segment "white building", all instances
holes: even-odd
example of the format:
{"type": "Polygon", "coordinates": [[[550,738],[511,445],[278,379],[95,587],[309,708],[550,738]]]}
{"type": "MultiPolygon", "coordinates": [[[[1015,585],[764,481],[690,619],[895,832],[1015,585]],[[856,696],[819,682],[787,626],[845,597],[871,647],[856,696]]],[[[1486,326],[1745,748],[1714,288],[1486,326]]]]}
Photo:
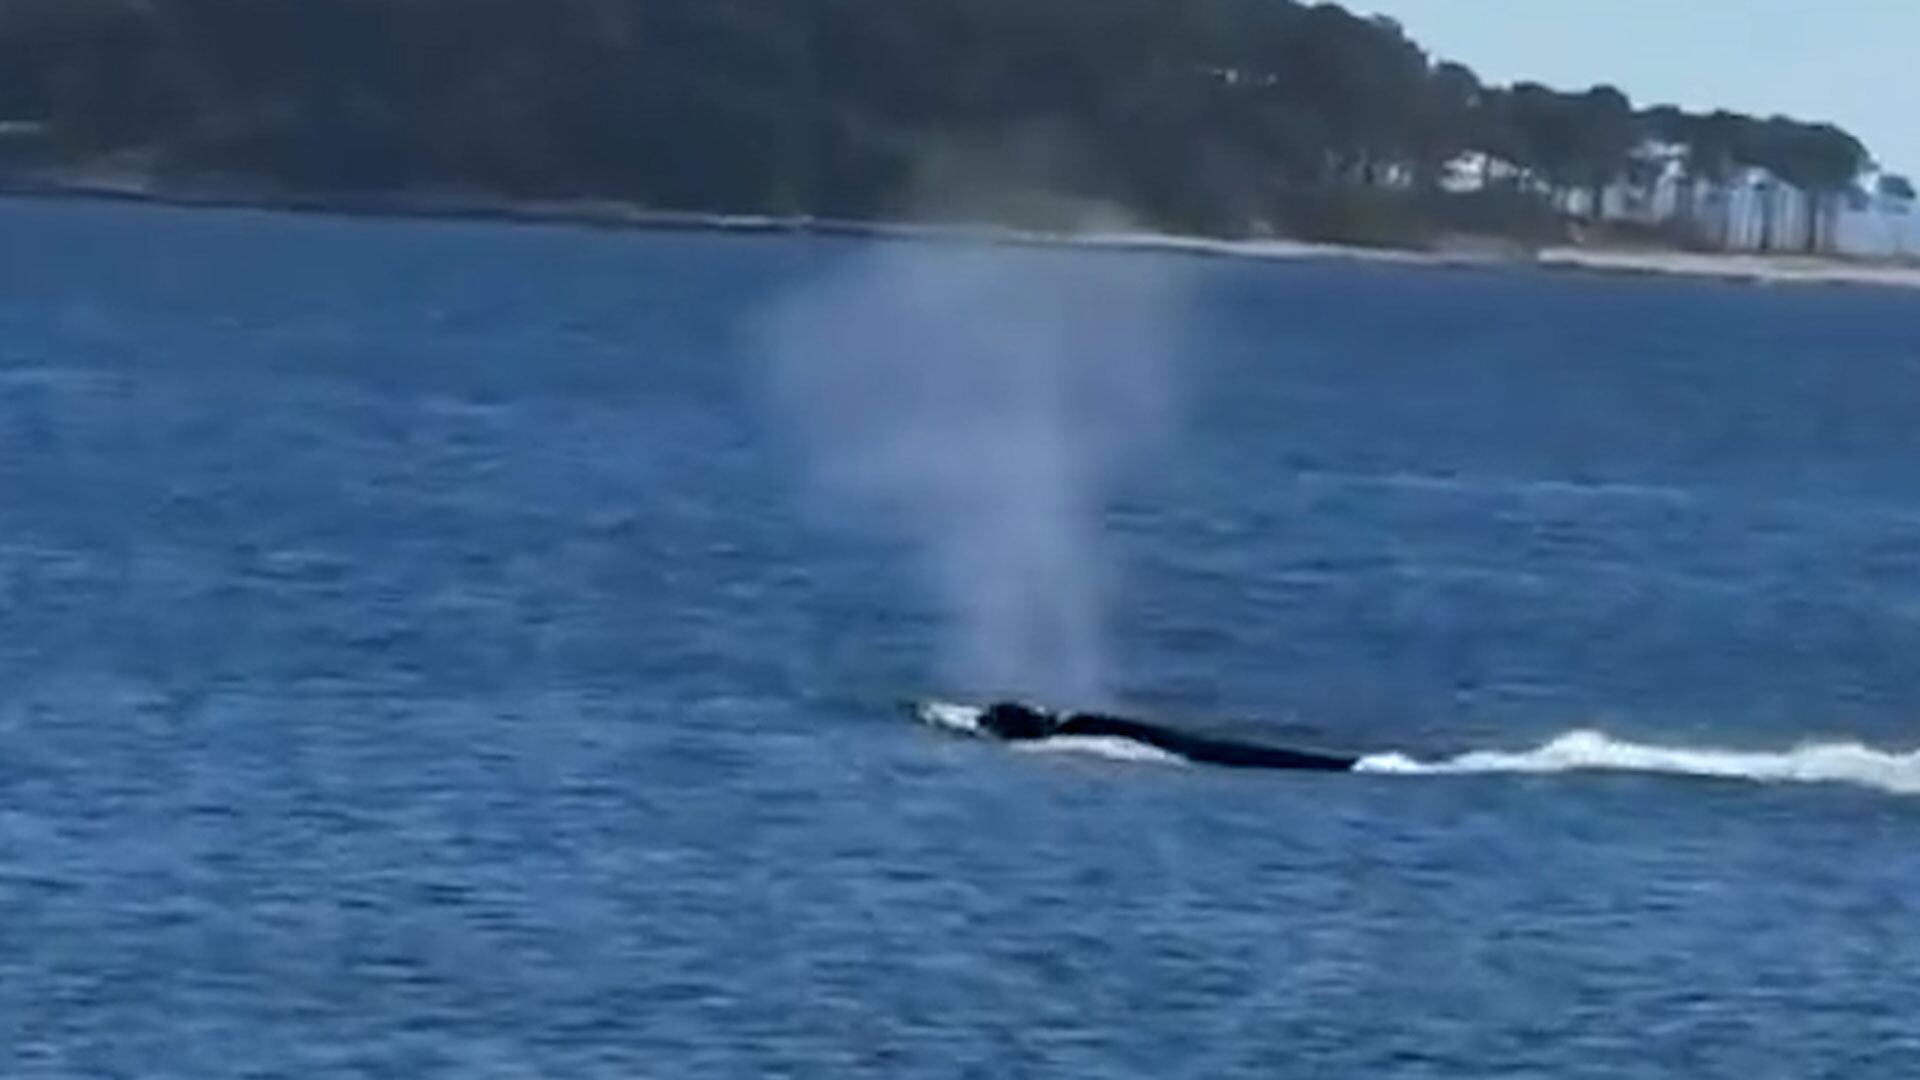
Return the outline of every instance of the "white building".
{"type": "Polygon", "coordinates": [[[1863,193],[1840,208],[1833,223],[1832,236],[1834,251],[1853,256],[1871,258],[1920,260],[1920,207],[1912,200],[1863,193]]]}
{"type": "Polygon", "coordinates": [[[1650,141],[1633,150],[1629,174],[1596,192],[1586,188],[1550,190],[1524,168],[1480,152],[1464,153],[1446,164],[1440,179],[1442,189],[1459,195],[1497,184],[1515,184],[1547,195],[1559,211],[1573,217],[1658,229],[1677,228],[1708,247],[1737,252],[1813,252],[1859,258],[1920,260],[1920,207],[1915,200],[1868,194],[1865,187],[1844,195],[1823,195],[1810,200],[1806,193],[1758,167],[1743,169],[1721,185],[1687,176],[1688,146],[1650,141]]]}
{"type": "Polygon", "coordinates": [[[1920,210],[1914,200],[1867,194],[1861,188],[1844,195],[1821,194],[1814,197],[1761,169],[1743,169],[1723,185],[1690,179],[1680,170],[1661,169],[1645,184],[1622,179],[1603,189],[1597,209],[1591,191],[1559,192],[1555,203],[1572,215],[1651,228],[1678,227],[1709,247],[1738,252],[1813,252],[1859,258],[1920,260],[1920,210]]]}
{"type": "Polygon", "coordinates": [[[1439,181],[1440,188],[1450,193],[1461,194],[1476,192],[1492,186],[1517,183],[1532,187],[1538,186],[1529,171],[1506,160],[1480,151],[1468,151],[1453,158],[1444,165],[1439,181]]]}

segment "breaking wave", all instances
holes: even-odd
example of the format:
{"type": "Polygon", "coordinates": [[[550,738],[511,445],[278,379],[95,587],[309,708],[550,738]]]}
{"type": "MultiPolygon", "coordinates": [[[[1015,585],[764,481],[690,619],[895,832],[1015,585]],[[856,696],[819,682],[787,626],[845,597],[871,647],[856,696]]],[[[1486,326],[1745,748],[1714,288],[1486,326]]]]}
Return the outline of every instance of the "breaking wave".
{"type": "Polygon", "coordinates": [[[1920,795],[1920,751],[1903,753],[1884,751],[1853,742],[1807,744],[1781,753],[1653,745],[1619,740],[1597,731],[1578,731],[1561,735],[1535,749],[1520,751],[1475,751],[1440,760],[1422,761],[1398,752],[1363,756],[1355,771],[1378,774],[1435,775],[1506,773],[1544,774],[1583,771],[1615,771],[1745,780],[1764,783],[1846,783],[1904,795],[1920,795]]]}

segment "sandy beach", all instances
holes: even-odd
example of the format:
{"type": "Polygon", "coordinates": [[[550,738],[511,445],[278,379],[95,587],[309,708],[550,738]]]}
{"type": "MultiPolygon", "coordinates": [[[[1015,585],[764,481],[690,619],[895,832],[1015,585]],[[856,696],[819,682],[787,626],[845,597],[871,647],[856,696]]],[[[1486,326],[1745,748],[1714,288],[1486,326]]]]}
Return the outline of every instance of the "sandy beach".
{"type": "Polygon", "coordinates": [[[1556,248],[1540,251],[1534,261],[1542,267],[1597,272],[1666,275],[1743,281],[1764,285],[1863,285],[1902,288],[1920,288],[1920,265],[1870,262],[1801,255],[1767,254],[1715,254],[1644,250],[1610,250],[1602,248],[1556,248]]]}

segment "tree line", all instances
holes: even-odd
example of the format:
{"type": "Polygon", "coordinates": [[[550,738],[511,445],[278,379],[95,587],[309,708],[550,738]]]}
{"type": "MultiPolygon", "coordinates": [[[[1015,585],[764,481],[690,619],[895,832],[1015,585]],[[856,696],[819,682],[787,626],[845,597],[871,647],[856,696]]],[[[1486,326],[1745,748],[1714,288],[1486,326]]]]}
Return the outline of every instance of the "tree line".
{"type": "MultiPolygon", "coordinates": [[[[1286,0],[0,0],[0,119],[41,132],[41,159],[68,166],[110,161],[163,180],[225,178],[312,192],[461,192],[505,197],[619,199],[665,209],[867,217],[904,215],[985,198],[981,192],[1024,192],[1117,205],[1149,225],[1205,232],[1362,230],[1385,214],[1392,229],[1478,211],[1509,222],[1541,219],[1540,192],[1599,187],[1649,168],[1635,150],[1651,139],[1684,145],[1688,173],[1712,181],[1756,165],[1809,192],[1832,194],[1850,187],[1871,159],[1859,139],[1830,124],[1635,105],[1613,86],[1566,93],[1535,84],[1489,86],[1464,65],[1434,60],[1394,22],[1286,0]],[[1442,195],[1444,167],[1467,150],[1513,165],[1502,183],[1469,198],[1442,195]]],[[[998,215],[1043,211],[1017,200],[962,209],[998,215]]]]}

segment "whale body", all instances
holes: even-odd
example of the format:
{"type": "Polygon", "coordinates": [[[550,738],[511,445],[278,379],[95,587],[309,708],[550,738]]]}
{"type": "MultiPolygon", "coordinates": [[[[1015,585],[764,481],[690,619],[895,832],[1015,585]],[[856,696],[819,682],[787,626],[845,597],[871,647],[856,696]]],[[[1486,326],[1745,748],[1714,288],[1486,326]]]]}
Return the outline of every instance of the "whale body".
{"type": "Polygon", "coordinates": [[[922,721],[943,729],[1013,743],[1041,745],[1054,740],[1099,740],[1132,744],[1191,763],[1241,768],[1331,772],[1354,771],[1359,757],[1202,736],[1149,722],[1094,712],[1059,712],[1008,700],[983,707],[934,702],[921,703],[915,710],[922,721]]]}

